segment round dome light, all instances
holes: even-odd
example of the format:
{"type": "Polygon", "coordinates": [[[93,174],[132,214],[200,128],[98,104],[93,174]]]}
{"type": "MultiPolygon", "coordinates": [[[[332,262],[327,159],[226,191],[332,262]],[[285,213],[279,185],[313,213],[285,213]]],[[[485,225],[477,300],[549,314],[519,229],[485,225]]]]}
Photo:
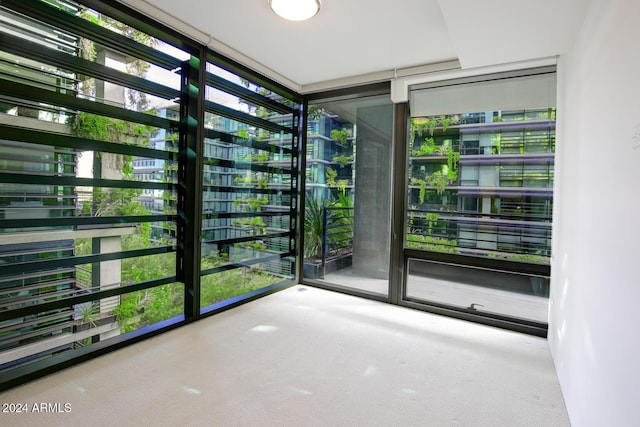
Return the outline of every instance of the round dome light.
{"type": "Polygon", "coordinates": [[[295,21],[302,21],[310,18],[317,14],[320,8],[320,0],[269,0],[270,7],[275,13],[285,19],[295,21]]]}

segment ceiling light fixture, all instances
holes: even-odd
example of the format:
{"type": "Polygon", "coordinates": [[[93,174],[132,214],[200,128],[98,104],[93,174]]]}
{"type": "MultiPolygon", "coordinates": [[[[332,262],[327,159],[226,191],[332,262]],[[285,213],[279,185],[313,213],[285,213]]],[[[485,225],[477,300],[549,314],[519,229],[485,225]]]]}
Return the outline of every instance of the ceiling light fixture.
{"type": "Polygon", "coordinates": [[[320,0],[269,0],[269,4],[272,10],[278,15],[285,19],[295,21],[302,21],[310,18],[317,14],[320,8],[320,0]]]}

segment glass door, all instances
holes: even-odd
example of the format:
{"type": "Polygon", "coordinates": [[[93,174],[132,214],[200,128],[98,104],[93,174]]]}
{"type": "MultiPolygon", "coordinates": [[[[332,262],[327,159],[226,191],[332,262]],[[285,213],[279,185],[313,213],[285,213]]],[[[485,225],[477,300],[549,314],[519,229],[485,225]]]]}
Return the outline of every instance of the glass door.
{"type": "Polygon", "coordinates": [[[303,279],[333,287],[346,288],[361,292],[386,296],[389,288],[389,264],[393,107],[388,94],[377,96],[360,96],[337,100],[321,100],[310,104],[307,137],[304,224],[304,260],[303,279]]]}

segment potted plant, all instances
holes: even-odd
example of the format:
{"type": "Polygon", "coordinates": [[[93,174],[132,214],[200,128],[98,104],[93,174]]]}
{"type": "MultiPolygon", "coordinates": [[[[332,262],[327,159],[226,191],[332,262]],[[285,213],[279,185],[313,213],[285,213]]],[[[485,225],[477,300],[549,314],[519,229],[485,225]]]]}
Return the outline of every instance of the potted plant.
{"type": "Polygon", "coordinates": [[[97,326],[97,320],[100,314],[95,304],[91,302],[87,303],[79,304],[75,306],[75,316],[74,316],[76,323],[74,326],[74,332],[82,331],[97,326]]]}
{"type": "Polygon", "coordinates": [[[322,253],[323,213],[324,203],[314,197],[308,197],[305,203],[304,230],[304,276],[308,278],[323,278],[325,274],[321,271],[322,253]]]}

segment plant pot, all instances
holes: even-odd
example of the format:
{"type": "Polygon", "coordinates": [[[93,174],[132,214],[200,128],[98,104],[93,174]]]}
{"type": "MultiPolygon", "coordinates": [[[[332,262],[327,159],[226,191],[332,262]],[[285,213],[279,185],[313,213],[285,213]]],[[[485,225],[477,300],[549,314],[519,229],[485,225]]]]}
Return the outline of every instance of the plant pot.
{"type": "Polygon", "coordinates": [[[326,261],[325,266],[325,274],[339,271],[352,265],[352,254],[350,253],[348,254],[343,254],[331,259],[326,261]]]}
{"type": "Polygon", "coordinates": [[[79,323],[74,325],[73,328],[73,332],[75,333],[87,330],[91,328],[91,322],[82,322],[84,323],[79,323]]]}
{"type": "Polygon", "coordinates": [[[304,278],[313,279],[324,279],[324,272],[320,263],[313,263],[305,262],[303,265],[303,274],[304,278]]]}

